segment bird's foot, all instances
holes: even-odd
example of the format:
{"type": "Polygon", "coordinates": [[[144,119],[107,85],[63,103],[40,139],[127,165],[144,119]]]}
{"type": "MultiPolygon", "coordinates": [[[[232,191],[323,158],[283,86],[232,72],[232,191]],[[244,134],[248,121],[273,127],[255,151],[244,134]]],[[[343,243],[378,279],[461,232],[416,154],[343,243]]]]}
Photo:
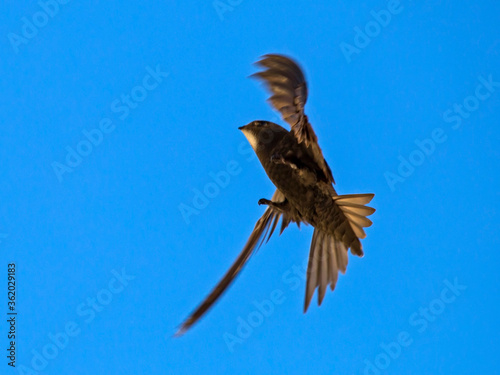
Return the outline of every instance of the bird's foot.
{"type": "Polygon", "coordinates": [[[281,212],[283,212],[287,210],[288,205],[288,201],[278,202],[274,202],[270,200],[262,198],[258,202],[259,205],[266,205],[275,209],[281,212]]]}
{"type": "Polygon", "coordinates": [[[261,198],[258,202],[259,205],[269,205],[273,203],[273,202],[267,199],[262,198],[262,200],[261,198]]]}

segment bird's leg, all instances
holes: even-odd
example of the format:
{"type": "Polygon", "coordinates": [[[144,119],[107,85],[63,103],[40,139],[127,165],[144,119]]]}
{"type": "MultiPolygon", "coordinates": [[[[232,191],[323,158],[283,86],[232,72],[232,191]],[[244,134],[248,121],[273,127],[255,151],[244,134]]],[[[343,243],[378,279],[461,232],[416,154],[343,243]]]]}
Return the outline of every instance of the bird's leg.
{"type": "Polygon", "coordinates": [[[289,202],[285,199],[284,201],[280,202],[274,202],[270,200],[262,198],[258,202],[259,205],[267,205],[281,212],[285,212],[289,210],[289,202]]]}
{"type": "Polygon", "coordinates": [[[270,161],[276,164],[281,164],[288,165],[293,169],[298,169],[297,165],[292,162],[293,161],[287,160],[285,159],[283,155],[276,153],[272,155],[270,161]]]}

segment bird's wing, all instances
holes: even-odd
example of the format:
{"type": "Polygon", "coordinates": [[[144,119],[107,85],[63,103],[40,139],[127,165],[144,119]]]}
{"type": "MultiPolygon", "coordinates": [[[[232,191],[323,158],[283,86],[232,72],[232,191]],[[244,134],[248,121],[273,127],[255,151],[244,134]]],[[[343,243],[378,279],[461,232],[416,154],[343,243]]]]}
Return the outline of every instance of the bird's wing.
{"type": "Polygon", "coordinates": [[[274,108],[280,112],[284,120],[290,125],[295,137],[299,143],[304,143],[316,163],[326,177],[327,181],[334,183],[334,179],[331,171],[323,156],[322,152],[318,144],[316,135],[305,114],[304,108],[307,100],[307,84],[303,73],[299,66],[292,60],[286,56],[274,54],[268,54],[256,63],[266,69],[251,75],[263,81],[271,92],[272,96],[268,100],[274,108]]]}
{"type": "MultiPolygon", "coordinates": [[[[250,257],[254,250],[258,249],[263,244],[264,240],[268,241],[275,229],[281,216],[282,216],[282,222],[280,235],[292,220],[298,223],[298,213],[292,211],[288,212],[281,212],[270,206],[269,205],[262,217],[257,222],[248,240],[243,249],[233,264],[212,291],[198,307],[189,316],[181,325],[176,334],[177,337],[183,334],[205,314],[233,281],[250,257]]],[[[272,202],[284,202],[285,196],[277,189],[272,198],[272,202]]]]}

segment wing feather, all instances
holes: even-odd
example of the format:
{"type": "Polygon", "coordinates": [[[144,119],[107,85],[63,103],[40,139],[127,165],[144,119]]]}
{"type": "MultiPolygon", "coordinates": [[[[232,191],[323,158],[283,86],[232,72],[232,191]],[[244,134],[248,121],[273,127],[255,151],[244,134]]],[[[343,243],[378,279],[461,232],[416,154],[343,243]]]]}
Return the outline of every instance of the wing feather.
{"type": "Polygon", "coordinates": [[[262,80],[272,94],[268,100],[274,108],[280,112],[284,120],[290,125],[295,137],[299,143],[304,143],[310,155],[324,175],[327,181],[334,183],[334,179],[331,171],[323,156],[322,152],[318,144],[316,135],[306,116],[304,109],[307,99],[307,84],[303,73],[298,64],[286,56],[275,54],[267,54],[256,64],[267,69],[252,75],[252,76],[262,80]]]}
{"type": "MultiPolygon", "coordinates": [[[[283,223],[287,225],[292,221],[298,220],[298,214],[293,212],[289,213],[283,213],[269,206],[261,217],[257,222],[243,249],[229,269],[223,277],[201,304],[195,309],[181,325],[175,335],[176,336],[182,335],[206,313],[234,280],[255,250],[259,248],[266,239],[269,240],[275,229],[280,218],[283,217],[283,223]]],[[[273,202],[283,202],[286,197],[277,189],[272,198],[273,202]]],[[[287,227],[281,227],[281,232],[287,227]]]]}

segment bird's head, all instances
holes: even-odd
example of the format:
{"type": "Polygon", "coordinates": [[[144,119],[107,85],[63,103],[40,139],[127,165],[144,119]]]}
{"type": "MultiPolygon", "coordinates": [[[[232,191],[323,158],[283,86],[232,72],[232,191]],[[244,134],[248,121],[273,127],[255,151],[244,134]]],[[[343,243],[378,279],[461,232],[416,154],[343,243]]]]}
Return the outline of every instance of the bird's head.
{"type": "Polygon", "coordinates": [[[262,152],[270,152],[288,131],[279,125],[266,121],[257,120],[239,128],[243,133],[258,156],[262,152]]]}

